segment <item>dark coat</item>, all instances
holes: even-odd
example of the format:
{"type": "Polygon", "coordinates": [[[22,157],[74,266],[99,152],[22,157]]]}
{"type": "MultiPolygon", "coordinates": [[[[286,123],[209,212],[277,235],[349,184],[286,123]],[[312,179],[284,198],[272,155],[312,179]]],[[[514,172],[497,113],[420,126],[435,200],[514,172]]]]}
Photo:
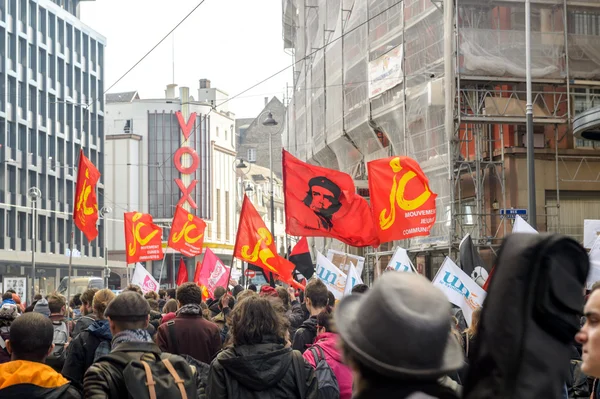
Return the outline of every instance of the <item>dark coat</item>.
{"type": "MultiPolygon", "coordinates": [[[[113,363],[107,360],[100,360],[92,365],[85,374],[84,381],[84,397],[87,399],[128,399],[129,396],[123,376],[123,370],[113,363]]],[[[114,347],[111,353],[118,352],[126,353],[133,360],[139,360],[143,355],[145,361],[147,357],[159,358],[161,354],[159,347],[155,344],[150,342],[126,342],[118,344],[114,347]]],[[[194,369],[193,373],[195,381],[197,371],[194,369]]]]}
{"type": "Polygon", "coordinates": [[[150,313],[150,319],[149,324],[150,324],[157,330],[161,323],[162,315],[163,314],[157,311],[151,310],[150,313]]]}
{"type": "Polygon", "coordinates": [[[112,339],[112,335],[110,331],[108,320],[101,320],[94,323],[72,340],[68,348],[67,357],[61,373],[66,378],[82,387],[84,378],[85,371],[94,363],[95,353],[101,342],[106,341],[110,342],[112,339]]]}
{"type": "Polygon", "coordinates": [[[449,388],[440,385],[435,382],[420,382],[416,381],[412,384],[408,381],[398,381],[383,379],[366,384],[366,388],[359,393],[354,395],[352,399],[364,399],[379,398],[386,399],[390,398],[399,399],[457,399],[459,398],[455,392],[449,388]]]}
{"type": "Polygon", "coordinates": [[[305,320],[304,316],[304,312],[302,310],[300,303],[297,301],[292,301],[290,308],[286,312],[286,316],[290,323],[290,329],[289,327],[290,335],[290,340],[293,340],[296,331],[302,324],[305,320]]]}
{"type": "Polygon", "coordinates": [[[94,323],[97,319],[97,318],[94,314],[90,314],[88,315],[82,316],[76,320],[75,326],[73,330],[72,336],[75,337],[94,323]]]}
{"type": "Polygon", "coordinates": [[[297,330],[293,338],[293,343],[292,348],[301,352],[302,353],[306,350],[308,346],[313,344],[315,340],[317,332],[316,329],[317,324],[317,320],[316,316],[312,316],[303,322],[301,326],[297,330]]]}
{"type": "MultiPolygon", "coordinates": [[[[10,327],[6,321],[4,321],[0,327],[0,337],[5,341],[9,340],[10,336],[10,327]]],[[[6,348],[1,348],[0,346],[0,364],[8,362],[12,359],[6,348]]]]}
{"type": "Polygon", "coordinates": [[[231,347],[221,351],[211,365],[208,381],[207,392],[207,398],[214,399],[293,399],[297,398],[316,399],[318,395],[317,381],[313,368],[303,360],[301,355],[280,343],[268,342],[276,339],[265,337],[264,343],[255,345],[231,347]],[[304,395],[300,394],[300,389],[304,390],[304,395]]]}
{"type": "Polygon", "coordinates": [[[157,343],[162,351],[174,354],[183,355],[188,355],[199,361],[206,363],[210,363],[221,348],[221,340],[219,328],[213,323],[206,320],[200,315],[196,315],[178,314],[175,319],[159,326],[157,337],[157,343]],[[169,323],[174,322],[176,343],[171,340],[171,336],[169,330],[169,323]]]}

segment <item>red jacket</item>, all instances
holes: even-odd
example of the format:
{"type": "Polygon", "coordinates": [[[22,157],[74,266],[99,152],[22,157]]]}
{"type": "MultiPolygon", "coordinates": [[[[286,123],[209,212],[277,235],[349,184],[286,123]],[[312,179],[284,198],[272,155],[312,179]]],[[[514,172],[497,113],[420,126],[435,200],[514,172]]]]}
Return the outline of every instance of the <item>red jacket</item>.
{"type": "MultiPolygon", "coordinates": [[[[337,378],[340,391],[340,399],[350,399],[352,396],[352,389],[353,381],[351,369],[349,367],[342,363],[342,357],[337,345],[338,341],[338,334],[327,332],[318,335],[313,346],[317,346],[321,348],[325,355],[325,359],[337,378]]],[[[304,359],[314,368],[316,368],[316,363],[312,352],[309,347],[303,354],[304,359]]]]}

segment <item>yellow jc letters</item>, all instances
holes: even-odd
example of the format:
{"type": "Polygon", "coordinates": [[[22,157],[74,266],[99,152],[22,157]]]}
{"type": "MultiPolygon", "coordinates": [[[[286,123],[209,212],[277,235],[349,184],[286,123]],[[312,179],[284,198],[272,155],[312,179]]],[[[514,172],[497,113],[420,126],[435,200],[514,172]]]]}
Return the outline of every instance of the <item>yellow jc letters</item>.
{"type": "Polygon", "coordinates": [[[193,220],[193,215],[188,213],[188,221],[184,225],[180,232],[175,234],[172,240],[173,242],[178,243],[183,237],[186,243],[193,244],[199,241],[203,237],[203,233],[199,234],[195,237],[189,235],[190,232],[197,228],[196,224],[191,223],[193,220]]]}
{"type": "Polygon", "coordinates": [[[276,257],[268,246],[272,244],[273,240],[271,233],[265,228],[259,228],[257,232],[260,238],[256,243],[251,253],[247,253],[251,246],[245,244],[242,248],[242,256],[246,261],[251,262],[255,262],[260,258],[263,264],[273,271],[273,272],[277,273],[276,269],[268,263],[268,260],[276,257]],[[264,246],[264,248],[260,248],[264,246]]]}
{"type": "Polygon", "coordinates": [[[140,232],[141,228],[145,226],[144,222],[135,223],[142,217],[142,213],[137,212],[132,219],[134,226],[132,231],[134,238],[134,242],[129,244],[128,250],[129,256],[133,256],[136,252],[138,243],[141,247],[145,245],[152,240],[159,232],[159,230],[155,230],[150,233],[145,237],[142,237],[140,232]]]}
{"type": "Polygon", "coordinates": [[[83,183],[83,188],[77,201],[77,211],[80,211],[83,209],[83,215],[79,212],[78,212],[79,220],[85,225],[86,220],[85,216],[89,216],[93,214],[97,208],[97,204],[93,207],[88,207],[87,204],[88,198],[91,192],[92,188],[88,181],[89,177],[89,169],[86,169],[85,174],[86,179],[83,183]]]}

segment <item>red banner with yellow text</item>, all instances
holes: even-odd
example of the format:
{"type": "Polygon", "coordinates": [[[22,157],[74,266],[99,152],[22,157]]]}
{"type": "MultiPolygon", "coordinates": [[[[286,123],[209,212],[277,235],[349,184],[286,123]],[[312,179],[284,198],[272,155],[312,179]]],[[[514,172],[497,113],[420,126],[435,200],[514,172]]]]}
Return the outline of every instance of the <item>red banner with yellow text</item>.
{"type": "Polygon", "coordinates": [[[75,204],[73,216],[75,224],[85,235],[90,242],[94,240],[98,235],[98,231],[96,225],[98,218],[98,207],[96,193],[96,185],[100,177],[100,173],[90,160],[84,154],[80,149],[77,181],[76,185],[75,204]]]}
{"type": "Polygon", "coordinates": [[[234,257],[241,260],[255,265],[260,267],[268,273],[272,273],[279,276],[281,280],[287,282],[292,280],[292,272],[295,266],[289,261],[278,255],[275,242],[271,233],[266,227],[264,222],[246,195],[244,197],[234,251],[234,257]]]}
{"type": "Polygon", "coordinates": [[[152,215],[137,212],[124,213],[125,228],[126,254],[126,262],[130,264],[147,261],[160,260],[163,258],[162,241],[162,229],[153,223],[152,215]]]}
{"type": "Polygon", "coordinates": [[[416,161],[406,156],[397,156],[373,161],[367,163],[371,206],[379,237],[382,242],[405,239],[417,236],[428,236],[436,220],[436,201],[437,194],[431,192],[427,178],[416,161]]]}
{"type": "Polygon", "coordinates": [[[193,257],[201,254],[202,250],[204,234],[206,228],[206,224],[203,220],[188,212],[180,206],[177,206],[173,220],[168,242],[168,246],[173,249],[178,251],[188,257],[193,257]]]}

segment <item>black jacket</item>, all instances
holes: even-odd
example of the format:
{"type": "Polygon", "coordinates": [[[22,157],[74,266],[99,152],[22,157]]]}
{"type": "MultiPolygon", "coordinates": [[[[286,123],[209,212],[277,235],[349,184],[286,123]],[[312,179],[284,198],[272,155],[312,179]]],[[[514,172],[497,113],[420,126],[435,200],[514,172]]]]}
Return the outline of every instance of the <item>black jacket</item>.
{"type": "MultiPolygon", "coordinates": [[[[92,365],[85,374],[84,381],[84,398],[89,399],[126,399],[129,397],[123,376],[122,370],[112,363],[106,360],[100,360],[92,365]]],[[[111,353],[116,352],[125,352],[133,360],[138,359],[147,354],[157,358],[162,354],[159,348],[156,344],[149,342],[125,342],[119,344],[114,347],[111,353]]],[[[196,372],[194,368],[194,379],[196,379],[196,372]]]]}
{"type": "Polygon", "coordinates": [[[82,387],[84,378],[84,373],[94,362],[96,350],[102,341],[108,341],[109,346],[112,339],[112,335],[109,328],[108,320],[101,320],[96,322],[80,333],[69,345],[67,351],[67,357],[61,373],[66,378],[82,387]]]}
{"type": "Polygon", "coordinates": [[[379,398],[386,399],[390,398],[399,399],[459,399],[455,392],[449,388],[442,386],[435,382],[415,382],[395,380],[382,380],[364,384],[367,385],[362,391],[354,395],[352,399],[366,399],[379,398]]]}
{"type": "Polygon", "coordinates": [[[94,314],[90,314],[88,315],[82,316],[76,320],[75,326],[72,333],[72,337],[75,337],[83,331],[85,330],[97,320],[96,316],[94,314]]]}
{"type": "Polygon", "coordinates": [[[292,301],[290,308],[286,312],[286,316],[291,324],[289,329],[290,333],[290,340],[293,340],[295,333],[305,320],[303,311],[299,302],[297,301],[292,301]]]}
{"type": "Polygon", "coordinates": [[[293,338],[293,343],[292,348],[301,352],[302,353],[306,350],[308,346],[313,344],[315,340],[317,331],[316,332],[317,320],[316,316],[312,316],[303,322],[301,326],[297,330],[293,338]]]}
{"type": "Polygon", "coordinates": [[[317,381],[313,368],[303,360],[301,355],[280,343],[269,342],[275,339],[265,337],[266,343],[247,346],[230,347],[222,351],[212,363],[209,373],[207,392],[207,398],[214,399],[293,399],[297,398],[314,399],[318,397],[317,381]],[[304,395],[301,396],[300,389],[304,390],[304,395]]]}

